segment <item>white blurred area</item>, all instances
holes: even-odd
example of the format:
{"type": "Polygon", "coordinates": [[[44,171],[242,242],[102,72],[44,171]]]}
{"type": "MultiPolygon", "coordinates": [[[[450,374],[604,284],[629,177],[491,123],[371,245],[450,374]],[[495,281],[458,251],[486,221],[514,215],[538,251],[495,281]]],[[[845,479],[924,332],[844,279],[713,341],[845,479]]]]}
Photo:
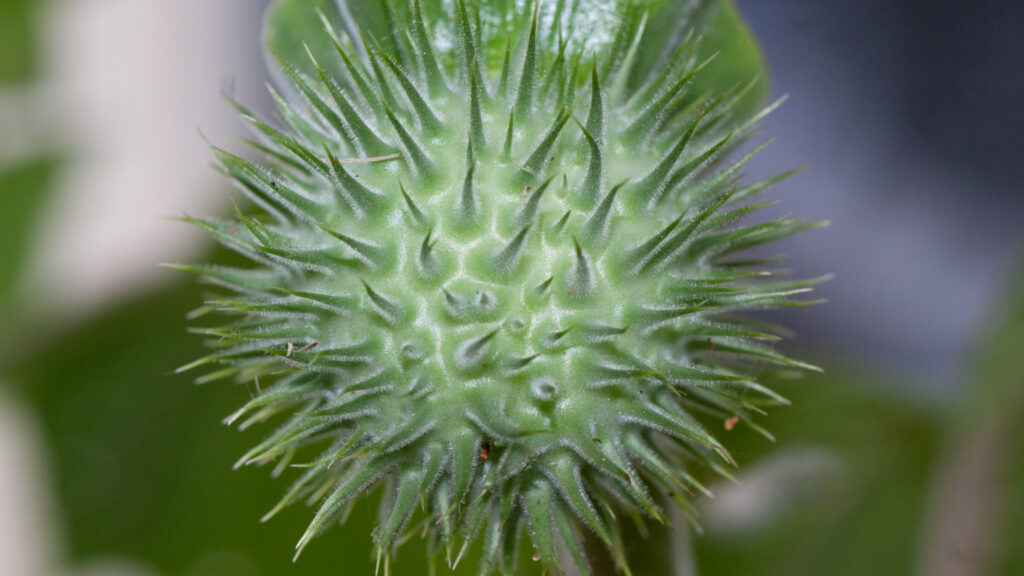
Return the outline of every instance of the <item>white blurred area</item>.
{"type": "Polygon", "coordinates": [[[242,126],[220,96],[225,89],[250,101],[263,84],[258,21],[265,2],[249,0],[177,0],[171,3],[148,0],[72,0],[47,3],[41,14],[45,43],[44,79],[29,98],[22,94],[32,120],[21,122],[45,133],[34,137],[56,142],[68,160],[61,176],[57,199],[42,228],[29,261],[35,263],[24,288],[31,291],[30,302],[46,303],[45,315],[65,321],[97,312],[106,304],[169,276],[157,263],[194,259],[204,237],[190,227],[168,219],[171,215],[217,213],[228,201],[225,182],[210,166],[210,155],[198,131],[217,144],[232,147],[242,126]]]}
{"type": "Polygon", "coordinates": [[[6,576],[34,576],[51,573],[50,564],[56,544],[52,541],[54,530],[50,529],[51,517],[46,498],[42,444],[27,417],[5,398],[0,388],[0,512],[0,572],[6,576]]]}
{"type": "MultiPolygon", "coordinates": [[[[35,239],[23,290],[38,321],[64,325],[100,313],[116,300],[173,277],[157,263],[195,260],[204,237],[184,224],[168,220],[169,215],[218,213],[229,202],[225,182],[210,166],[210,156],[199,134],[200,129],[211,141],[231,148],[243,128],[220,96],[226,89],[247,102],[262,97],[263,67],[259,31],[265,0],[65,0],[38,3],[39,38],[43,38],[41,72],[35,85],[0,88],[0,169],[56,152],[63,162],[56,196],[35,239]]],[[[4,576],[37,576],[68,573],[61,569],[58,519],[49,502],[42,444],[27,417],[5,398],[0,398],[0,573],[4,576]]],[[[112,559],[78,574],[147,575],[148,570],[112,559]]]]}

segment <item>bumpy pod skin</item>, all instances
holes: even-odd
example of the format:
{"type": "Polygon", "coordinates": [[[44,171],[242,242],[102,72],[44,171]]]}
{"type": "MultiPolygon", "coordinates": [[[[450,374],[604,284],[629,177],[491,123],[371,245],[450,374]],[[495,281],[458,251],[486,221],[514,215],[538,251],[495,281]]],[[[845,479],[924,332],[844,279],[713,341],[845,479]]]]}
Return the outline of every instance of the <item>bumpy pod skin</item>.
{"type": "Polygon", "coordinates": [[[525,531],[539,560],[556,567],[558,541],[586,571],[580,530],[594,533],[625,567],[614,510],[629,510],[661,521],[667,493],[686,509],[686,493],[703,489],[687,469],[706,466],[723,472],[733,461],[706,424],[749,424],[764,406],[784,401],[754,379],[765,366],[809,367],[771,350],[772,331],[735,317],[746,310],[806,304],[790,298],[808,291],[815,281],[782,281],[763,260],[742,260],[739,253],[816,225],[786,218],[742,227],[736,222],[761,207],[748,201],[782,177],[741,185],[739,171],[753,153],[715,172],[708,168],[747,138],[761,115],[744,117],[736,111],[744,89],[724,94],[698,94],[687,88],[706,63],[697,59],[697,36],[688,37],[637,90],[624,88],[646,22],[643,8],[625,8],[614,39],[594,54],[573,39],[571,7],[553,16],[529,2],[509,3],[507,26],[482,25],[472,2],[455,1],[448,20],[424,21],[418,0],[409,0],[404,32],[391,37],[398,49],[383,49],[374,38],[324,25],[333,51],[309,54],[310,63],[281,62],[288,98],[278,97],[280,128],[237,107],[255,129],[264,159],[259,165],[215,147],[213,153],[248,202],[232,222],[187,218],[254,263],[245,269],[185,265],[221,292],[201,310],[227,316],[224,326],[196,330],[211,337],[215,353],[184,368],[217,367],[201,380],[257,381],[259,393],[227,421],[245,426],[276,418],[281,427],[242,458],[239,465],[310,459],[273,513],[296,501],[320,503],[298,550],[344,516],[354,500],[381,485],[385,491],[375,538],[384,568],[422,502],[427,512],[422,525],[449,563],[456,563],[474,540],[483,541],[482,575],[510,567],[525,531]],[[494,62],[483,47],[505,34],[509,50],[494,62]]]}

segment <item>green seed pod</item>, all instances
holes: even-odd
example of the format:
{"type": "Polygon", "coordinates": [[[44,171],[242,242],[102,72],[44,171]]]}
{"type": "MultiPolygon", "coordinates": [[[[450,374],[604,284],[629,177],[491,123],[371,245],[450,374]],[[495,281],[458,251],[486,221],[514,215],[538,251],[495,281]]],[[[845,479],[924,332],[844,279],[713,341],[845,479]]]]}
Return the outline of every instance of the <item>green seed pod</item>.
{"type": "Polygon", "coordinates": [[[710,427],[752,422],[763,406],[784,401],[755,381],[766,365],[809,367],[772,350],[773,333],[736,317],[744,311],[803,304],[792,299],[817,281],[780,281],[768,261],[737,258],[747,250],[817,225],[786,218],[750,225],[736,222],[759,208],[748,201],[778,179],[742,184],[738,173],[752,153],[716,171],[713,167],[748,137],[760,115],[747,113],[743,88],[722,94],[693,90],[708,60],[698,58],[700,35],[691,33],[702,4],[659,1],[629,3],[396,0],[340,3],[342,14],[324,14],[321,38],[273,35],[271,46],[306,41],[309,54],[294,62],[295,46],[280,52],[280,127],[237,108],[253,126],[264,158],[258,164],[214,147],[213,153],[244,199],[234,221],[189,219],[253,262],[248,268],[187,267],[222,292],[206,306],[228,320],[208,330],[215,352],[187,367],[217,366],[209,377],[258,382],[258,394],[227,421],[245,426],[276,418],[280,427],[239,461],[239,465],[308,461],[273,513],[296,501],[320,503],[299,549],[345,516],[352,503],[380,485],[384,494],[375,539],[384,569],[414,518],[452,565],[478,540],[483,551],[481,574],[510,569],[518,542],[528,536],[538,560],[556,567],[558,542],[582,563],[581,534],[589,530],[625,565],[614,510],[630,510],[663,522],[666,495],[701,490],[690,469],[720,470],[734,462],[710,427]]]}

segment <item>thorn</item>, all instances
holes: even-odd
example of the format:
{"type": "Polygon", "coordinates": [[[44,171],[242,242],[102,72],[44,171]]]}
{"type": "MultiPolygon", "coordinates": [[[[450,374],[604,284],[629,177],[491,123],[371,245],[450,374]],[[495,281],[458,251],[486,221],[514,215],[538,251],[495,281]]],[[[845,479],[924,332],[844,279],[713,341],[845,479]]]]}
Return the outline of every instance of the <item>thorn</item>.
{"type": "Polygon", "coordinates": [[[414,84],[393,58],[382,50],[378,45],[377,49],[381,57],[397,79],[412,106],[415,113],[428,133],[437,134],[443,129],[443,123],[435,114],[414,84]]]}
{"type": "Polygon", "coordinates": [[[671,261],[703,222],[717,211],[735,193],[735,189],[723,195],[684,228],[663,242],[647,257],[639,261],[633,271],[642,272],[651,268],[671,261]]]}
{"type": "Polygon", "coordinates": [[[500,332],[500,327],[479,338],[465,342],[456,351],[456,363],[461,369],[465,370],[477,366],[482,360],[482,356],[489,342],[500,332]]]}
{"type": "Polygon", "coordinates": [[[373,108],[376,115],[382,119],[381,115],[383,110],[380,104],[380,100],[363,75],[358,67],[354,64],[346,51],[341,45],[337,38],[332,38],[333,44],[337,53],[342,59],[349,76],[352,78],[364,100],[373,108]]]}
{"type": "Polygon", "coordinates": [[[693,77],[708,64],[715,59],[718,54],[717,52],[701,63],[696,66],[681,78],[668,90],[662,96],[650,103],[630,125],[626,130],[627,139],[637,141],[649,135],[654,128],[658,120],[665,112],[693,77]]]}
{"type": "Polygon", "coordinates": [[[428,232],[424,240],[421,245],[419,259],[421,270],[425,273],[433,272],[437,266],[437,262],[435,258],[433,258],[433,249],[437,241],[431,242],[434,230],[433,226],[428,232]]]}
{"type": "Polygon", "coordinates": [[[333,108],[325,102],[319,93],[313,87],[307,77],[296,69],[277,54],[273,54],[295,87],[300,91],[311,106],[322,116],[339,136],[346,137],[346,127],[333,108]]]}
{"type": "Polygon", "coordinates": [[[342,197],[356,215],[358,217],[367,216],[381,201],[381,196],[377,194],[353,178],[340,162],[324,143],[324,150],[329,161],[331,178],[336,193],[342,197]]]}
{"type": "Polygon", "coordinates": [[[409,209],[409,213],[416,224],[423,227],[428,221],[425,215],[408,194],[401,180],[399,180],[399,185],[401,193],[409,209]]]}
{"type": "Polygon", "coordinates": [[[360,30],[359,35],[359,39],[363,47],[363,50],[369,63],[378,87],[377,93],[379,96],[381,106],[385,109],[398,107],[397,101],[395,100],[394,91],[388,82],[386,76],[380,66],[376,52],[372,48],[366,38],[360,30]]]}
{"type": "MultiPolygon", "coordinates": [[[[391,149],[366,122],[363,117],[355,108],[350,100],[338,86],[314,60],[313,61],[318,75],[323,85],[327,88],[330,95],[347,124],[356,143],[363,151],[377,155],[384,155],[391,149]]],[[[312,53],[310,53],[311,61],[313,58],[312,53]]]]}
{"type": "Polygon", "coordinates": [[[579,127],[588,143],[590,151],[590,160],[584,181],[580,188],[586,200],[590,206],[596,200],[600,193],[603,174],[603,164],[602,153],[599,144],[591,132],[574,116],[573,118],[579,127]]]}
{"type": "Polygon", "coordinates": [[[591,101],[591,105],[586,126],[586,131],[596,140],[600,140],[603,136],[604,117],[603,110],[603,99],[597,67],[597,59],[595,59],[593,65],[591,83],[592,88],[591,101]]]}
{"type": "Polygon", "coordinates": [[[700,121],[703,117],[703,113],[697,115],[689,128],[653,170],[637,184],[636,188],[651,208],[662,196],[671,179],[671,171],[691,139],[700,121]]]}
{"type": "Polygon", "coordinates": [[[414,169],[421,177],[431,177],[435,171],[435,166],[434,164],[415,140],[398,120],[388,105],[384,104],[385,113],[398,135],[409,156],[411,163],[410,167],[414,169]]]}
{"type": "Polygon", "coordinates": [[[512,270],[518,263],[526,237],[533,224],[528,224],[502,249],[494,255],[492,262],[494,266],[499,273],[506,273],[512,270]]]}
{"type": "Polygon", "coordinates": [[[509,83],[511,72],[511,34],[507,39],[505,53],[499,83],[498,91],[501,96],[507,98],[508,94],[509,83]]]}
{"type": "Polygon", "coordinates": [[[361,281],[371,301],[384,320],[390,324],[394,324],[397,320],[400,311],[399,306],[375,291],[366,281],[361,279],[361,281]]]}
{"type": "Polygon", "coordinates": [[[483,123],[481,107],[481,91],[475,68],[471,71],[470,102],[470,118],[471,122],[470,135],[470,140],[476,149],[482,150],[486,150],[486,138],[483,123]]]}
{"type": "Polygon", "coordinates": [[[672,222],[664,229],[639,246],[630,251],[630,255],[627,261],[634,261],[641,262],[648,257],[652,255],[657,248],[675,229],[680,224],[687,214],[685,209],[677,219],[672,222]]]}
{"type": "Polygon", "coordinates": [[[522,358],[515,358],[510,362],[510,366],[513,371],[520,370],[524,368],[541,356],[540,354],[535,354],[530,356],[522,358]]]}
{"type": "Polygon", "coordinates": [[[522,226],[531,224],[535,219],[541,199],[554,178],[554,175],[546,181],[535,191],[531,193],[531,188],[527,185],[525,194],[529,196],[526,203],[520,207],[514,218],[517,225],[522,226]]]}
{"type": "Polygon", "coordinates": [[[378,269],[387,261],[387,255],[385,250],[378,246],[351,237],[332,230],[319,224],[318,227],[331,236],[339,240],[355,252],[366,265],[372,268],[378,269]]]}
{"type": "Polygon", "coordinates": [[[583,295],[589,293],[591,289],[591,277],[590,266],[586,257],[576,237],[572,236],[575,249],[576,263],[574,273],[574,282],[575,292],[579,295],[583,295]]]}
{"type": "Polygon", "coordinates": [[[515,111],[514,109],[509,112],[509,120],[506,137],[503,149],[502,159],[508,162],[511,158],[514,134],[515,116],[515,111]]]}
{"type": "Polygon", "coordinates": [[[555,225],[553,229],[554,234],[557,235],[561,233],[569,219],[571,215],[572,211],[569,209],[555,225]]]}
{"type": "Polygon", "coordinates": [[[422,58],[431,94],[436,95],[446,91],[445,80],[427,33],[426,27],[422,12],[420,0],[413,0],[413,33],[422,58]]]}
{"type": "Polygon", "coordinates": [[[558,41],[559,49],[552,64],[548,67],[549,69],[541,88],[540,94],[541,100],[546,100],[557,78],[560,92],[566,74],[565,63],[565,52],[569,43],[569,39],[561,39],[558,41]]]}
{"type": "Polygon", "coordinates": [[[448,290],[447,288],[442,288],[446,303],[450,307],[456,309],[461,308],[463,305],[462,301],[448,290]]]}
{"type": "Polygon", "coordinates": [[[572,115],[572,109],[563,109],[560,113],[558,118],[548,131],[543,139],[523,164],[520,176],[524,176],[528,178],[541,172],[548,163],[551,151],[555,144],[562,130],[572,115]]]}
{"type": "Polygon", "coordinates": [[[458,10],[456,16],[459,21],[460,35],[460,42],[458,47],[462,52],[462,60],[465,65],[465,78],[470,78],[475,71],[479,77],[483,77],[478,46],[474,41],[467,11],[464,0],[458,0],[457,6],[458,10]]]}
{"type": "Polygon", "coordinates": [[[715,156],[732,138],[735,132],[731,132],[699,156],[675,170],[667,180],[668,184],[664,186],[664,190],[671,190],[675,188],[693,174],[715,156]]]}
{"type": "Polygon", "coordinates": [[[535,290],[538,296],[542,296],[547,293],[550,287],[553,282],[554,278],[553,276],[549,276],[549,278],[537,286],[535,290]]]}
{"type": "Polygon", "coordinates": [[[538,15],[540,8],[536,5],[533,12],[530,34],[528,40],[527,47],[515,107],[522,115],[527,116],[533,107],[537,61],[537,27],[538,15]]]}
{"type": "Polygon", "coordinates": [[[474,178],[476,167],[476,161],[471,142],[467,146],[467,171],[464,180],[462,194],[460,195],[456,209],[460,218],[466,223],[474,222],[479,218],[480,210],[474,191],[474,178]]]}
{"type": "Polygon", "coordinates": [[[553,343],[559,341],[567,335],[574,330],[575,326],[571,326],[563,330],[555,332],[551,334],[551,340],[553,343]]]}
{"type": "Polygon", "coordinates": [[[607,236],[609,229],[612,208],[616,197],[619,192],[629,181],[628,179],[615,186],[607,195],[584,226],[584,230],[587,236],[596,239],[603,239],[607,236]]]}

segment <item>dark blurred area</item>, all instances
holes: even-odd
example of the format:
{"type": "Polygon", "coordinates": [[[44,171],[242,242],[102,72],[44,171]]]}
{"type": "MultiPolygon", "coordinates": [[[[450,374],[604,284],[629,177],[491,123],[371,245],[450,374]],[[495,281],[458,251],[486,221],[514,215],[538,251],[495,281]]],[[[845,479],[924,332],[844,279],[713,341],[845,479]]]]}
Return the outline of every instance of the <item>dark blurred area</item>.
{"type": "Polygon", "coordinates": [[[1020,32],[1024,23],[1024,5],[1012,2],[877,2],[786,0],[764,2],[739,0],[739,5],[765,50],[775,92],[792,98],[766,121],[763,134],[780,138],[765,151],[759,166],[767,172],[809,161],[809,169],[783,186],[784,210],[834,221],[834,227],[813,239],[797,238],[787,242],[796,270],[834,271],[839,277],[821,290],[832,303],[800,318],[797,328],[805,340],[825,343],[853,362],[873,361],[900,372],[921,394],[940,395],[958,388],[966,352],[985,331],[993,300],[1008,288],[1009,272],[1024,243],[1024,167],[1019,136],[1024,132],[1024,48],[1020,32]]]}
{"type": "MultiPolygon", "coordinates": [[[[628,553],[641,559],[636,574],[812,576],[825,571],[835,575],[1014,576],[1024,573],[1024,436],[1013,424],[1024,403],[1024,163],[1019,140],[1024,131],[1024,4],[1012,2],[879,2],[791,0],[735,0],[764,49],[775,96],[791,96],[764,124],[761,136],[778,138],[750,164],[750,178],[769,176],[809,162],[808,169],[773,190],[777,213],[832,220],[834,226],[788,240],[782,248],[798,276],[838,275],[818,290],[830,304],[772,316],[798,333],[785,350],[828,369],[824,375],[774,384],[795,404],[763,419],[779,445],[738,433],[731,440],[743,465],[738,484],[714,486],[720,498],[698,502],[707,532],[686,545],[664,534],[628,553]],[[678,547],[690,556],[670,571],[656,560],[678,547]]],[[[212,141],[233,144],[244,133],[219,92],[270,113],[259,24],[268,1],[0,0],[0,454],[0,574],[249,576],[276,574],[371,573],[371,503],[356,508],[353,521],[327,535],[294,565],[289,552],[311,512],[297,507],[266,526],[256,522],[288,485],[265,470],[230,471],[231,462],[264,431],[240,434],[218,423],[248,392],[238,387],[197,388],[172,370],[201,353],[199,339],[186,333],[185,311],[202,301],[202,289],[155,266],[158,261],[203,261],[212,250],[199,234],[164,217],[182,213],[216,213],[230,206],[225,184],[211,168],[197,125],[212,141]]],[[[428,574],[417,538],[395,566],[398,574],[428,574]]]]}

